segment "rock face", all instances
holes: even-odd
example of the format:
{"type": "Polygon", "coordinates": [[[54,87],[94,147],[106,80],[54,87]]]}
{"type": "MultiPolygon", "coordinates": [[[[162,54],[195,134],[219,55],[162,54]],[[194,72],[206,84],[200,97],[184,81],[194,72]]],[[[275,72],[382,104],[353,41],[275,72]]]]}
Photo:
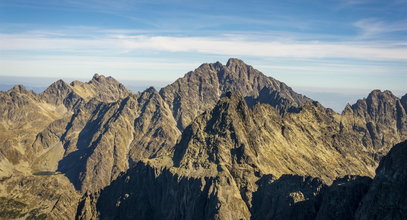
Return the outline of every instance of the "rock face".
{"type": "Polygon", "coordinates": [[[331,186],[325,188],[322,194],[319,208],[315,219],[320,220],[330,219],[335,220],[340,219],[344,220],[349,219],[354,219],[355,213],[359,206],[360,202],[365,195],[368,190],[372,180],[368,177],[352,176],[344,176],[346,177],[336,179],[331,186]]]}
{"type": "Polygon", "coordinates": [[[67,178],[59,174],[58,175],[50,174],[36,174],[36,176],[13,177],[7,178],[1,180],[2,187],[0,189],[0,219],[7,219],[22,218],[33,219],[74,219],[80,194],[77,192],[67,178]]]}
{"type": "Polygon", "coordinates": [[[19,85],[0,95],[0,218],[98,219],[264,219],[368,219],[405,218],[404,183],[406,168],[403,163],[404,148],[398,145],[382,160],[372,183],[369,177],[373,177],[380,160],[395,144],[407,139],[407,95],[399,99],[388,91],[374,91],[366,98],[346,107],[341,115],[295,92],[283,83],[264,75],[257,70],[237,59],[230,59],[227,64],[204,64],[160,91],[150,88],[141,93],[133,94],[113,78],[96,75],[87,83],[76,81],[69,84],[61,80],[54,83],[39,95],[19,85]]]}
{"type": "Polygon", "coordinates": [[[172,156],[173,164],[163,169],[160,162],[164,158],[156,158],[147,164],[140,164],[119,178],[110,186],[103,190],[97,206],[100,217],[108,219],[133,217],[137,216],[141,219],[160,219],[164,217],[171,219],[249,219],[353,219],[362,199],[369,189],[371,181],[370,177],[348,176],[336,179],[338,176],[350,173],[374,176],[370,173],[375,159],[364,165],[370,154],[363,153],[364,145],[360,142],[355,142],[355,147],[346,151],[354,153],[344,158],[337,150],[346,146],[334,146],[338,143],[332,135],[340,131],[340,120],[336,121],[331,111],[326,111],[316,103],[306,103],[299,113],[290,113],[282,116],[269,105],[259,104],[250,109],[242,97],[233,93],[228,93],[218,103],[212,111],[208,111],[198,117],[185,129],[179,142],[175,147],[172,156]],[[313,142],[314,150],[310,155],[305,150],[313,142]],[[293,141],[300,139],[305,142],[304,146],[293,141]],[[185,212],[185,204],[190,204],[192,208],[185,212]],[[280,125],[283,120],[285,128],[283,132],[280,125]],[[278,143],[278,148],[272,148],[273,143],[278,143]],[[309,131],[306,125],[313,127],[309,131]],[[291,173],[296,175],[288,175],[283,173],[291,173]],[[332,180],[332,185],[326,184],[332,180]],[[310,175],[318,177],[313,179],[310,175]]]}
{"type": "Polygon", "coordinates": [[[53,123],[40,134],[33,146],[44,146],[44,143],[63,146],[63,157],[59,160],[57,170],[65,173],[78,189],[84,192],[88,190],[93,191],[103,188],[116,178],[119,173],[129,169],[130,163],[134,163],[143,158],[150,158],[159,156],[175,143],[178,133],[170,111],[159,95],[157,91],[152,88],[140,94],[129,96],[116,102],[106,103],[92,99],[75,111],[69,119],[53,123]]]}
{"type": "Polygon", "coordinates": [[[213,219],[217,213],[217,206],[216,189],[213,187],[216,183],[214,178],[192,178],[180,177],[167,170],[158,170],[140,162],[136,167],[132,169],[127,173],[119,178],[103,190],[97,205],[100,215],[100,219],[200,219],[213,219]]]}
{"type": "Polygon", "coordinates": [[[376,176],[370,186],[369,190],[363,199],[356,213],[356,219],[407,219],[407,175],[407,166],[406,162],[407,158],[407,140],[394,146],[390,152],[382,160],[376,172],[376,176]]]}
{"type": "Polygon", "coordinates": [[[160,90],[160,94],[170,107],[177,122],[178,129],[182,130],[197,116],[206,110],[211,110],[221,96],[230,91],[238,92],[245,97],[253,105],[256,101],[265,102],[275,107],[282,113],[296,109],[310,99],[293,91],[290,87],[279,81],[267,76],[240,60],[236,59],[230,59],[225,66],[218,62],[211,64],[204,64],[192,72],[187,73],[184,77],[179,79],[172,84],[165,87],[160,90]]]}
{"type": "Polygon", "coordinates": [[[33,154],[29,146],[34,142],[37,134],[54,121],[63,118],[68,111],[64,105],[53,105],[46,102],[39,95],[27,90],[22,86],[15,86],[15,87],[6,92],[0,92],[0,100],[2,104],[0,107],[0,165],[0,177],[5,176],[9,176],[16,173],[21,173],[23,174],[29,172],[29,163],[33,158],[33,154]]]}
{"type": "Polygon", "coordinates": [[[382,155],[386,154],[389,146],[392,146],[406,139],[407,139],[407,117],[405,105],[403,106],[403,100],[401,100],[388,91],[381,92],[380,90],[373,90],[366,99],[358,100],[356,104],[352,105],[351,107],[347,106],[343,113],[347,120],[347,124],[349,125],[353,124],[352,129],[359,137],[362,141],[364,146],[379,149],[378,152],[382,155]],[[386,148],[381,148],[384,146],[388,146],[386,148]],[[379,150],[384,149],[384,152],[379,150]]]}
{"type": "MultiPolygon", "coordinates": [[[[336,179],[332,185],[325,185],[321,179],[295,175],[286,175],[276,178],[271,175],[263,175],[256,183],[258,189],[254,192],[249,214],[240,204],[237,200],[235,188],[224,189],[228,184],[237,183],[237,179],[233,178],[222,181],[222,175],[227,176],[221,169],[215,177],[189,177],[175,174],[176,169],[158,169],[146,164],[140,163],[116,180],[108,187],[103,190],[97,204],[100,219],[163,219],[236,219],[240,218],[247,219],[370,219],[405,219],[406,173],[405,159],[407,146],[407,141],[393,147],[389,153],[381,162],[373,182],[369,177],[351,176],[336,179]]],[[[246,200],[242,195],[241,199],[246,200]]]]}
{"type": "MultiPolygon", "coordinates": [[[[286,174],[293,174],[318,177],[327,182],[333,181],[336,177],[348,174],[352,174],[373,176],[376,163],[368,154],[364,152],[365,149],[361,143],[355,142],[351,143],[352,148],[339,142],[336,135],[340,132],[340,123],[335,117],[334,113],[326,110],[320,105],[316,103],[306,103],[299,113],[289,113],[282,117],[272,106],[264,104],[257,104],[251,110],[247,105],[242,96],[232,93],[227,93],[226,97],[222,98],[211,112],[207,112],[196,118],[192,124],[184,130],[180,142],[174,148],[174,166],[183,168],[189,171],[193,170],[210,173],[217,170],[221,163],[229,169],[234,168],[240,170],[247,166],[254,171],[266,174],[272,174],[277,177],[286,174]],[[345,157],[336,149],[341,149],[349,154],[345,157]]],[[[342,133],[340,138],[353,137],[348,133],[342,133]]]]}
{"type": "Polygon", "coordinates": [[[308,177],[288,175],[284,175],[278,179],[274,179],[270,176],[265,175],[258,183],[260,188],[253,195],[252,219],[315,219],[319,207],[321,191],[326,187],[320,179],[308,177]]]}

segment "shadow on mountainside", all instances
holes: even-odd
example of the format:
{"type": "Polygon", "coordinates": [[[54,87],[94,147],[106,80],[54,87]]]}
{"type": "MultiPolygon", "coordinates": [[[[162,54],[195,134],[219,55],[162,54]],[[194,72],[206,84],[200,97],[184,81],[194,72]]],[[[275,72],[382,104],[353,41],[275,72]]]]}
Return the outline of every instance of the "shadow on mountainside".
{"type": "MultiPolygon", "coordinates": [[[[98,133],[102,125],[102,120],[104,116],[108,110],[108,108],[104,108],[103,104],[99,104],[92,114],[92,115],[97,114],[96,120],[89,120],[79,134],[77,144],[76,143],[77,150],[72,152],[67,155],[59,162],[58,167],[58,171],[65,174],[74,186],[77,191],[81,189],[82,176],[81,175],[85,170],[87,161],[94,149],[98,144],[102,136],[100,135],[94,140],[94,136],[98,133]]],[[[66,131],[68,132],[71,127],[73,122],[78,115],[79,114],[74,114],[70,122],[67,126],[66,131]]],[[[64,144],[65,150],[69,144],[69,143],[64,144]]],[[[61,138],[65,138],[66,132],[61,138]]]]}

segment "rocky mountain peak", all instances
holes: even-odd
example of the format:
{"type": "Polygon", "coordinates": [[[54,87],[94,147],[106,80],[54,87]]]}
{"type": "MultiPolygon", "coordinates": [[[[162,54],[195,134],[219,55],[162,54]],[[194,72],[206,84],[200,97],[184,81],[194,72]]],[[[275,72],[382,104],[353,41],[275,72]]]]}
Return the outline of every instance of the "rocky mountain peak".
{"type": "Polygon", "coordinates": [[[241,119],[246,119],[249,112],[249,108],[246,103],[243,97],[239,93],[235,92],[227,92],[224,97],[221,98],[211,112],[211,118],[212,116],[211,122],[214,122],[214,124],[208,123],[212,128],[216,130],[219,128],[218,124],[224,124],[229,123],[233,121],[232,119],[236,120],[241,119]]]}
{"type": "Polygon", "coordinates": [[[19,93],[26,93],[28,92],[26,88],[22,85],[16,85],[14,86],[6,92],[10,93],[14,92],[19,93]]]}
{"type": "Polygon", "coordinates": [[[399,99],[389,91],[376,90],[353,106],[347,105],[342,116],[297,93],[283,83],[267,76],[238,59],[232,58],[224,65],[218,62],[204,64],[159,91],[152,87],[134,95],[114,78],[96,74],[87,82],[74,81],[69,85],[60,79],[40,94],[25,93],[25,87],[17,86],[7,92],[0,92],[0,200],[0,213],[11,213],[1,205],[14,199],[27,201],[27,206],[20,210],[23,218],[35,212],[46,214],[52,219],[272,219],[353,219],[360,204],[360,219],[373,219],[383,213],[400,214],[404,216],[391,216],[386,219],[405,219],[406,160],[405,155],[406,143],[395,147],[380,163],[374,183],[367,176],[372,177],[380,159],[394,144],[407,139],[407,115],[405,110],[407,95],[399,99]],[[360,202],[369,189],[368,196],[360,202]]]}
{"type": "Polygon", "coordinates": [[[59,80],[58,80],[50,85],[44,92],[45,93],[50,93],[54,92],[58,90],[61,91],[61,90],[64,91],[69,90],[71,89],[69,85],[70,84],[68,84],[64,81],[61,79],[59,80]]]}
{"type": "Polygon", "coordinates": [[[106,79],[105,78],[105,76],[103,75],[101,75],[97,73],[95,73],[92,78],[92,80],[99,81],[106,79]]]}
{"type": "Polygon", "coordinates": [[[45,100],[47,102],[51,104],[58,105],[63,104],[64,101],[68,96],[70,94],[73,92],[72,87],[64,81],[62,80],[58,80],[50,85],[45,91],[41,93],[41,95],[45,100]]]}
{"type": "Polygon", "coordinates": [[[163,98],[173,110],[174,117],[177,121],[179,130],[182,130],[197,116],[205,111],[213,108],[219,99],[227,92],[231,91],[240,93],[244,97],[252,103],[260,102],[269,104],[275,107],[282,113],[288,111],[293,107],[295,108],[301,106],[308,98],[299,94],[294,92],[291,88],[275,79],[266,76],[262,73],[238,59],[231,58],[225,66],[218,62],[211,64],[203,64],[194,71],[187,73],[184,77],[177,80],[176,82],[161,89],[160,93],[163,98]]]}
{"type": "Polygon", "coordinates": [[[392,94],[392,92],[388,90],[383,91],[377,90],[373,90],[368,96],[367,98],[361,99],[356,102],[352,107],[355,113],[369,117],[373,119],[377,118],[378,114],[389,115],[395,115],[395,107],[399,99],[399,98],[392,94]]]}
{"type": "Polygon", "coordinates": [[[219,62],[215,62],[217,63],[204,63],[202,64],[197,68],[193,71],[190,72],[185,75],[188,77],[206,77],[206,75],[212,72],[217,72],[222,71],[223,68],[224,70],[224,66],[219,62]]]}
{"type": "Polygon", "coordinates": [[[107,102],[113,102],[126,97],[133,93],[126,88],[126,87],[111,76],[106,77],[103,75],[95,74],[89,82],[85,83],[79,81],[75,81],[71,83],[73,90],[80,96],[86,100],[91,100],[89,99],[95,98],[100,101],[107,102]]]}
{"type": "Polygon", "coordinates": [[[389,147],[403,140],[407,137],[407,127],[406,129],[407,121],[406,110],[403,106],[400,99],[394,95],[391,91],[385,90],[386,91],[373,90],[367,97],[359,100],[352,106],[352,111],[346,111],[350,114],[342,114],[347,116],[347,120],[352,119],[352,129],[361,135],[361,138],[365,146],[370,146],[387,151],[389,147]]]}
{"type": "Polygon", "coordinates": [[[147,101],[148,100],[162,100],[162,99],[159,93],[155,88],[151,86],[140,93],[139,94],[139,99],[143,99],[147,101]]]}
{"type": "Polygon", "coordinates": [[[95,82],[104,83],[108,82],[113,83],[120,83],[117,80],[110,76],[107,76],[107,77],[103,75],[101,75],[97,73],[95,73],[90,82],[95,82]]]}
{"type": "Polygon", "coordinates": [[[239,137],[245,130],[241,127],[246,120],[250,120],[249,113],[249,109],[244,99],[240,94],[232,92],[227,92],[217,103],[211,111],[207,111],[203,114],[197,117],[184,131],[180,141],[174,148],[174,162],[175,166],[195,170],[205,169],[207,173],[216,172],[216,167],[220,164],[231,164],[233,159],[229,152],[234,152],[233,148],[241,145],[239,137]],[[197,152],[201,157],[196,158],[197,152]]]}
{"type": "Polygon", "coordinates": [[[226,67],[230,67],[229,68],[238,66],[243,67],[249,66],[245,63],[245,62],[239,59],[235,58],[230,58],[227,62],[226,67]]]}
{"type": "Polygon", "coordinates": [[[342,110],[342,114],[352,114],[353,113],[352,106],[348,103],[347,103],[343,111],[342,110]]]}
{"type": "Polygon", "coordinates": [[[393,102],[394,100],[398,100],[398,99],[391,91],[387,90],[386,90],[382,92],[381,90],[374,90],[368,95],[367,100],[368,102],[372,103],[378,101],[387,101],[393,102]]]}
{"type": "Polygon", "coordinates": [[[143,91],[143,92],[150,93],[157,93],[158,95],[158,91],[155,89],[156,88],[152,86],[148,88],[143,91]]]}

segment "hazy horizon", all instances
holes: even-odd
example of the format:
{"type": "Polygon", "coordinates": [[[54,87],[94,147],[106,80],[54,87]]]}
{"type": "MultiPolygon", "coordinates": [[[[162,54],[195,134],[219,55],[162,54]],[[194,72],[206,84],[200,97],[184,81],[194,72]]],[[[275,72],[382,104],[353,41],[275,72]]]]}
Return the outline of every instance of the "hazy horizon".
{"type": "Polygon", "coordinates": [[[56,1],[2,0],[0,4],[0,85],[9,76],[24,78],[80,79],[87,80],[96,72],[112,76],[125,84],[131,81],[127,86],[141,88],[146,85],[133,82],[172,82],[203,63],[221,62],[225,64],[230,57],[237,57],[265,74],[285,83],[297,91],[316,99],[337,110],[347,102],[353,103],[355,96],[366,95],[373,89],[390,90],[399,95],[407,92],[407,13],[407,0],[380,1],[376,0],[292,1],[208,1],[204,2],[177,0],[164,1],[160,0],[147,1],[67,0],[56,1]]]}
{"type": "MultiPolygon", "coordinates": [[[[300,87],[293,87],[288,84],[288,86],[292,87],[295,91],[321,103],[321,104],[334,110],[340,114],[344,108],[348,103],[352,105],[359,99],[366,98],[372,90],[355,89],[351,90],[341,90],[337,88],[300,87]]],[[[36,77],[22,77],[0,76],[0,91],[6,91],[17,85],[22,85],[27,88],[25,89],[32,90],[37,93],[41,93],[43,91],[54,82],[61,79],[70,84],[73,80],[78,80],[84,82],[88,82],[94,76],[90,74],[88,78],[80,78],[36,77]]],[[[149,81],[137,80],[121,80],[111,76],[120,82],[134,93],[141,92],[152,86],[158,90],[163,87],[172,83],[176,80],[172,81],[163,81],[153,80],[149,81]]],[[[399,97],[407,94],[407,91],[395,91],[389,90],[395,95],[399,97]]],[[[107,77],[109,75],[101,74],[107,77]]]]}

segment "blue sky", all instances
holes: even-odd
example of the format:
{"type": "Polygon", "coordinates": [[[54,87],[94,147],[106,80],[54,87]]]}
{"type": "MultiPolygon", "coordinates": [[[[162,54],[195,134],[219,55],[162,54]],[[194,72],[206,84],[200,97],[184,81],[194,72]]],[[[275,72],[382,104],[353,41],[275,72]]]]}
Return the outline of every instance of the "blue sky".
{"type": "Polygon", "coordinates": [[[140,1],[122,0],[113,1],[101,0],[0,0],[0,82],[18,81],[18,77],[42,79],[46,78],[89,79],[95,72],[110,75],[122,81],[133,82],[171,82],[203,63],[219,61],[225,63],[229,57],[237,57],[268,75],[285,82],[297,90],[306,94],[335,93],[349,97],[365,93],[373,89],[388,89],[399,95],[407,92],[407,0],[362,0],[264,1],[246,0],[224,1],[144,0],[140,1]]]}

